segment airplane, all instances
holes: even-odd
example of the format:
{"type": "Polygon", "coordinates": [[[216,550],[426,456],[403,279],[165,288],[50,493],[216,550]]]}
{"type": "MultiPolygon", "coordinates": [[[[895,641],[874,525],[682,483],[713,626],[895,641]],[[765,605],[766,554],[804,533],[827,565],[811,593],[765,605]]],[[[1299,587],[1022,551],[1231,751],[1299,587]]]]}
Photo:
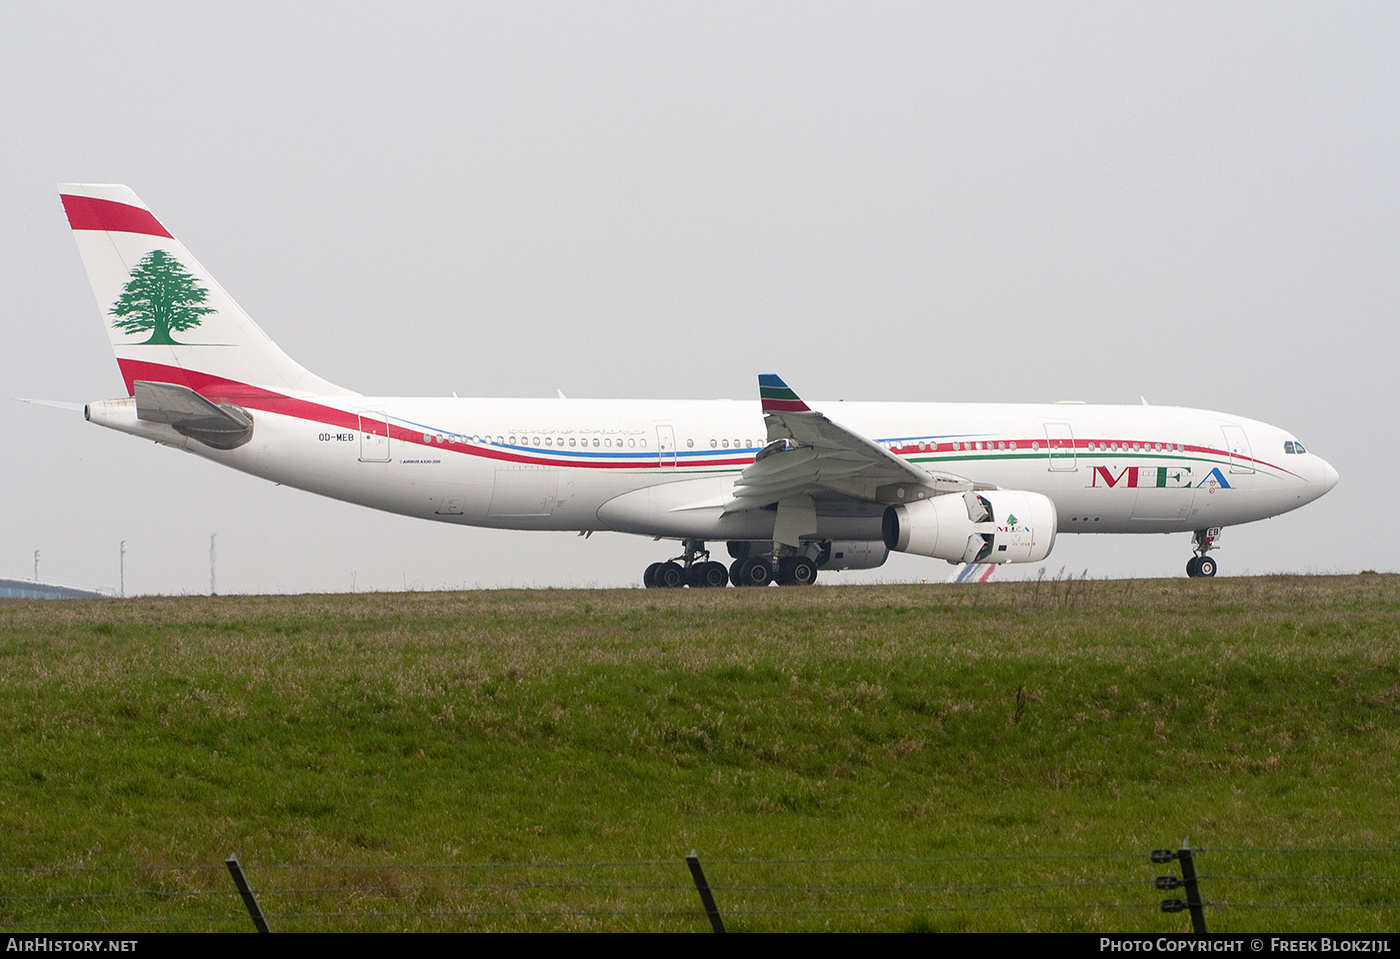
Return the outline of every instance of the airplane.
{"type": "Polygon", "coordinates": [[[893,550],[963,564],[1035,563],[1046,558],[1061,533],[1192,533],[1189,577],[1214,577],[1221,528],[1273,517],[1317,499],[1337,484],[1338,472],[1285,430],[1243,417],[1195,409],[1141,405],[806,402],[775,373],[758,376],[758,401],[370,397],[335,385],[303,368],[280,350],[127,186],[108,184],[60,184],[61,198],[125,384],[126,396],[87,403],[83,415],[93,423],[181,449],[264,479],[357,504],[423,519],[499,529],[629,533],[680,542],[680,554],[646,566],[642,582],[648,588],[808,585],[822,572],[877,568],[893,550]],[[713,560],[707,543],[725,542],[731,564],[713,560]]]}

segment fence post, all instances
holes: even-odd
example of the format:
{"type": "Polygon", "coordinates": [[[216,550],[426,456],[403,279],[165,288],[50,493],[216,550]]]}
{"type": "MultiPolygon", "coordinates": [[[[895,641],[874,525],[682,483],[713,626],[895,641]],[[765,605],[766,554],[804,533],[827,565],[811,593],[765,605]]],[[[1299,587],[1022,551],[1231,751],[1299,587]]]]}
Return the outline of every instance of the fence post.
{"type": "Polygon", "coordinates": [[[712,926],[713,933],[725,933],[723,922],[701,867],[696,851],[692,849],[686,859],[694,882],[712,926]]]}
{"type": "Polygon", "coordinates": [[[1183,844],[1178,853],[1178,858],[1181,864],[1187,897],[1187,904],[1191,914],[1194,933],[1200,935],[1206,934],[1206,928],[1202,902],[1199,892],[1197,878],[1194,867],[1191,849],[1183,844]]]}
{"type": "Polygon", "coordinates": [[[1172,876],[1158,876],[1153,884],[1157,890],[1170,890],[1185,886],[1187,899],[1183,902],[1179,899],[1168,899],[1161,902],[1161,911],[1171,913],[1189,909],[1194,933],[1201,936],[1207,933],[1202,902],[1191,849],[1183,843],[1179,851],[1165,850],[1154,850],[1151,856],[1153,863],[1169,863],[1175,858],[1181,862],[1183,878],[1179,880],[1172,876]]]}
{"type": "Polygon", "coordinates": [[[235,854],[231,854],[225,863],[250,915],[259,933],[271,933],[255,895],[249,886],[235,854]]]}

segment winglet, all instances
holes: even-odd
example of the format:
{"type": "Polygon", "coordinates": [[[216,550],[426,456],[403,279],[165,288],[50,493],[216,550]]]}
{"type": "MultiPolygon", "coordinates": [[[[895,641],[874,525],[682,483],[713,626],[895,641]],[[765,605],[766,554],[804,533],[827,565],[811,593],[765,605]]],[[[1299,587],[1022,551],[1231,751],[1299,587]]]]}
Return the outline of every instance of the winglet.
{"type": "Polygon", "coordinates": [[[764,414],[778,412],[810,412],[810,408],[775,374],[759,374],[759,391],[763,410],[764,414]]]}

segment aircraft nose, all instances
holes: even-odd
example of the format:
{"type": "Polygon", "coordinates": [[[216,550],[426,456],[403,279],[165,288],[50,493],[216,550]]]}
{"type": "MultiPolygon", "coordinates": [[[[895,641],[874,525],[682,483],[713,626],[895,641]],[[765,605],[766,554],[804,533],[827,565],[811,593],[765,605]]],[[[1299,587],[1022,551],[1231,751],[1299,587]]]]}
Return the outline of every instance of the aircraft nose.
{"type": "Polygon", "coordinates": [[[1324,460],[1321,464],[1323,468],[1323,477],[1321,482],[1322,488],[1322,493],[1326,493],[1336,486],[1339,480],[1339,475],[1337,471],[1331,464],[1324,460]]]}

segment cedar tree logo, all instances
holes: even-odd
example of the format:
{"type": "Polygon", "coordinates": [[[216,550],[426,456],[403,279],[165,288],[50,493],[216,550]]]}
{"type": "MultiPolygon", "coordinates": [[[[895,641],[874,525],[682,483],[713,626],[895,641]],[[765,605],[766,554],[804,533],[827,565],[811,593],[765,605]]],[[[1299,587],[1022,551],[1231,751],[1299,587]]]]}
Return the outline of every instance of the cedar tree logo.
{"type": "Polygon", "coordinates": [[[203,316],[216,310],[201,305],[209,294],[183,266],[179,261],[160,249],[154,249],[131,272],[131,278],[109,312],[120,319],[113,324],[118,329],[130,334],[150,331],[150,338],[141,343],[179,345],[170,334],[191,329],[200,325],[203,316]]]}

